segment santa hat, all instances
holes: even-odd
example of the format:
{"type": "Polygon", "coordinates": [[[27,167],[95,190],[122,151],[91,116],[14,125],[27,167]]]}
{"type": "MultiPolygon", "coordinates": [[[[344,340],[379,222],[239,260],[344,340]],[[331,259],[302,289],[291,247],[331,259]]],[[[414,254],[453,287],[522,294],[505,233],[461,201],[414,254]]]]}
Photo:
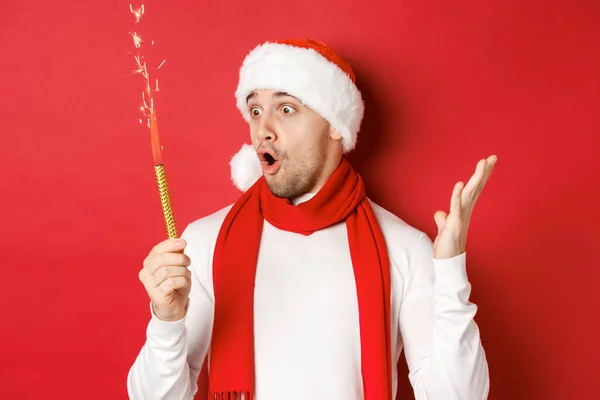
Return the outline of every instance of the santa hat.
{"type": "MultiPolygon", "coordinates": [[[[302,103],[321,115],[342,137],[342,144],[344,153],[351,151],[355,146],[364,111],[364,106],[361,95],[355,83],[355,77],[350,65],[337,55],[324,43],[308,39],[298,39],[263,43],[258,46],[247,55],[241,67],[238,86],[235,94],[237,106],[246,121],[251,121],[247,105],[247,97],[253,90],[266,89],[286,92],[299,99],[302,103]]],[[[252,145],[246,143],[230,161],[232,181],[239,190],[246,191],[263,175],[260,162],[252,145]]]]}

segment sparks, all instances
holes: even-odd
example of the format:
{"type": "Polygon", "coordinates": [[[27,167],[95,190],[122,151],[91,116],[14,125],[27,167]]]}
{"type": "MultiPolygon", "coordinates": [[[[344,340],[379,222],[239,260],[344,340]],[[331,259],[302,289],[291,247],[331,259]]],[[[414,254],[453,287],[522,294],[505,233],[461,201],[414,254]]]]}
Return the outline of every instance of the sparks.
{"type": "Polygon", "coordinates": [[[136,48],[140,48],[141,47],[142,39],[136,32],[132,32],[134,33],[131,33],[132,37],[133,37],[134,45],[136,48]]]}
{"type": "MultiPolygon", "coordinates": [[[[167,60],[163,60],[155,69],[153,65],[148,65],[142,52],[145,49],[155,44],[154,40],[143,40],[141,35],[137,34],[139,29],[133,29],[131,33],[134,46],[137,51],[134,58],[137,68],[133,72],[142,76],[144,83],[144,88],[142,91],[142,103],[139,107],[141,114],[139,121],[141,124],[145,123],[150,130],[154,160],[156,164],[162,164],[161,159],[162,147],[160,145],[154,98],[154,93],[159,91],[159,84],[158,79],[152,76],[154,72],[162,67],[167,60]],[[154,86],[150,85],[154,82],[154,86]]],[[[135,24],[139,23],[141,18],[145,14],[145,9],[143,4],[137,9],[130,4],[130,11],[133,15],[135,24]]]]}
{"type": "Polygon", "coordinates": [[[139,23],[140,20],[144,13],[144,4],[142,4],[140,8],[134,10],[132,5],[130,3],[130,11],[135,17],[135,23],[139,23]]]}

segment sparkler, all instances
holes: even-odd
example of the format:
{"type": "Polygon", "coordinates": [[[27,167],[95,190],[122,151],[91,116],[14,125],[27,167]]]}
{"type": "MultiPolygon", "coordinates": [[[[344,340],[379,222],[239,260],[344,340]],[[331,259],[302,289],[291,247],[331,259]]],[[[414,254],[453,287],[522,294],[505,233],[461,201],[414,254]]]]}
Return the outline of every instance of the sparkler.
{"type": "MultiPolygon", "coordinates": [[[[155,104],[153,94],[159,90],[158,85],[158,79],[155,80],[155,88],[152,90],[150,76],[147,65],[139,51],[142,47],[144,42],[142,38],[136,31],[131,33],[134,45],[138,52],[134,57],[137,67],[134,72],[140,74],[144,80],[145,87],[142,93],[142,105],[139,107],[143,117],[138,120],[143,124],[146,120],[146,124],[150,131],[152,152],[153,156],[155,172],[168,238],[177,238],[178,236],[173,215],[165,172],[162,157],[162,147],[160,144],[155,104]]],[[[135,24],[139,23],[145,12],[145,8],[143,4],[135,10],[130,3],[130,11],[133,15],[135,24]]],[[[163,60],[158,69],[167,61],[163,60]]],[[[155,44],[152,40],[151,45],[155,44]]]]}

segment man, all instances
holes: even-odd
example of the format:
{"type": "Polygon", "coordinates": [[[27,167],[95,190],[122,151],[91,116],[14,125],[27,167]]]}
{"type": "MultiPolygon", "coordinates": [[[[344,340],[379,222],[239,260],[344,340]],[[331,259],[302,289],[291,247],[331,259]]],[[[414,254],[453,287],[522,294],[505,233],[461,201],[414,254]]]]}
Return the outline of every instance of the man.
{"type": "Polygon", "coordinates": [[[208,364],[208,393],[201,398],[261,400],[297,399],[394,400],[397,384],[396,364],[403,348],[417,400],[486,399],[489,387],[488,367],[474,318],[477,307],[469,302],[470,288],[466,273],[466,236],[472,209],[496,162],[495,155],[481,161],[466,186],[459,182],[453,190],[449,215],[440,210],[434,216],[439,232],[433,244],[428,236],[367,199],[363,183],[343,155],[353,149],[363,114],[363,104],[351,67],[323,43],[303,39],[266,43],[254,49],[244,60],[236,93],[237,105],[249,125],[252,145],[245,145],[231,162],[233,183],[246,192],[235,204],[188,225],[180,239],[165,240],[151,249],[139,276],[151,299],[151,319],[147,329],[147,339],[128,375],[128,395],[133,399],[192,399],[198,388],[198,378],[205,358],[208,364]]]}

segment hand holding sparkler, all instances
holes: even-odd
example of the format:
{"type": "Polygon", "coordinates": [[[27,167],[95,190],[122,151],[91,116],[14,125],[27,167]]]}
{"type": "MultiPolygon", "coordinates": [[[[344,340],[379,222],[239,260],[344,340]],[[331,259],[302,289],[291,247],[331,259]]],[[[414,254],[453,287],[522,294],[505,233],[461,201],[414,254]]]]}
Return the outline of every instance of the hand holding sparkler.
{"type": "Polygon", "coordinates": [[[186,245],[185,239],[167,239],[157,244],[150,252],[143,263],[143,267],[139,274],[139,279],[143,284],[151,300],[153,313],[161,320],[170,322],[180,320],[185,316],[189,302],[189,295],[191,288],[191,271],[186,267],[190,265],[190,258],[182,253],[186,245]]]}

